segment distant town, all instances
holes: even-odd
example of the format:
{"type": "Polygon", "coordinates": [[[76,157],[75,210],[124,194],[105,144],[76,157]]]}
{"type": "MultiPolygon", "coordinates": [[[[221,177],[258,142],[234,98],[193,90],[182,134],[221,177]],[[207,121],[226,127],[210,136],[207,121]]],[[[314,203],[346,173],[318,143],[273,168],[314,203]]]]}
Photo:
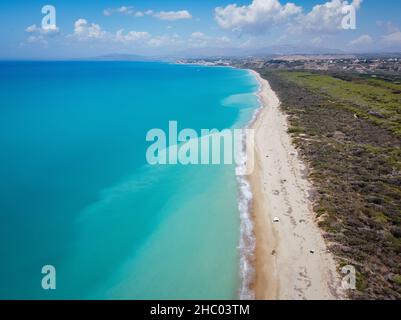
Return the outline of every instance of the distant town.
{"type": "Polygon", "coordinates": [[[368,75],[372,77],[400,76],[401,68],[401,55],[387,56],[366,56],[344,55],[282,55],[284,56],[266,57],[225,58],[218,57],[216,58],[190,59],[181,59],[177,63],[192,64],[197,64],[211,66],[234,66],[244,68],[253,68],[260,69],[265,68],[273,70],[302,70],[357,73],[368,75]]]}

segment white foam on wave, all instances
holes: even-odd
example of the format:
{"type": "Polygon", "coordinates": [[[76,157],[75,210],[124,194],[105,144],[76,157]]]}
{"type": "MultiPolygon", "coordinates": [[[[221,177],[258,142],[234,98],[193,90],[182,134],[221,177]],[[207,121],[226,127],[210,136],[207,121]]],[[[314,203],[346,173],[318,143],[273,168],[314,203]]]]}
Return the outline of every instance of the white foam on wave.
{"type": "MultiPolygon", "coordinates": [[[[255,275],[255,271],[253,263],[256,245],[256,240],[254,232],[254,224],[251,215],[253,196],[250,183],[246,176],[237,175],[238,191],[238,207],[240,215],[240,241],[239,245],[240,261],[240,272],[241,282],[239,290],[239,298],[242,300],[251,300],[255,299],[255,294],[252,289],[252,284],[254,281],[255,275]]],[[[242,144],[238,149],[240,153],[239,157],[244,161],[240,161],[236,169],[237,172],[246,172],[246,167],[247,152],[248,152],[246,144],[247,141],[245,135],[243,135],[242,144]]],[[[259,102],[259,108],[256,109],[251,119],[245,129],[251,128],[263,106],[259,94],[261,90],[261,84],[259,84],[259,88],[255,94],[258,98],[259,102]]]]}
{"type": "Polygon", "coordinates": [[[253,223],[250,216],[250,210],[253,196],[252,196],[250,184],[244,176],[237,177],[239,188],[238,206],[240,214],[240,241],[239,245],[240,257],[240,271],[241,283],[239,291],[239,298],[243,300],[249,300],[254,299],[254,294],[250,288],[254,278],[254,269],[252,262],[256,244],[253,227],[253,223]]]}

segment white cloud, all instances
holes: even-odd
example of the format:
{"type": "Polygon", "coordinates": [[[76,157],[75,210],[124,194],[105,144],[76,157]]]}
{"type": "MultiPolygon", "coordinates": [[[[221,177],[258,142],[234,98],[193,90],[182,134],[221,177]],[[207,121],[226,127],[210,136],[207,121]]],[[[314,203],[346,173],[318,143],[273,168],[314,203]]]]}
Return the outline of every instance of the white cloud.
{"type": "Polygon", "coordinates": [[[41,44],[45,46],[49,45],[48,44],[48,38],[54,36],[58,34],[60,30],[58,29],[56,25],[50,25],[45,28],[39,27],[35,25],[37,24],[35,24],[28,26],[24,31],[31,35],[26,39],[27,44],[28,43],[33,44],[41,44]]]}
{"type": "Polygon", "coordinates": [[[189,11],[185,10],[175,11],[164,11],[156,12],[152,10],[140,11],[135,10],[134,6],[122,6],[117,8],[110,8],[103,10],[104,16],[110,16],[114,14],[119,14],[132,16],[137,17],[151,16],[158,19],[163,20],[172,21],[188,19],[192,19],[192,16],[189,11]]]}
{"type": "Polygon", "coordinates": [[[208,44],[210,40],[204,33],[200,32],[193,32],[189,40],[189,45],[192,47],[206,47],[208,44]]]}
{"type": "Polygon", "coordinates": [[[147,45],[151,47],[174,47],[181,46],[181,47],[185,45],[185,41],[177,34],[175,33],[171,35],[165,35],[153,37],[147,42],[147,45]]]}
{"type": "Polygon", "coordinates": [[[114,8],[109,8],[104,10],[103,13],[106,16],[110,16],[116,13],[122,14],[125,15],[136,15],[137,11],[135,10],[133,6],[120,6],[122,7],[114,8]]]}
{"type": "Polygon", "coordinates": [[[225,36],[223,36],[218,38],[217,39],[217,40],[222,42],[223,43],[227,43],[231,42],[231,39],[225,36]]]}
{"type": "Polygon", "coordinates": [[[112,11],[110,9],[107,9],[103,10],[103,15],[106,16],[111,16],[112,15],[112,11]]]}
{"type": "Polygon", "coordinates": [[[49,45],[48,44],[48,41],[42,36],[44,35],[38,35],[36,36],[32,35],[28,37],[27,42],[32,44],[36,43],[41,44],[45,46],[49,45]]]}
{"type": "Polygon", "coordinates": [[[213,36],[209,36],[203,33],[204,32],[193,32],[187,41],[187,43],[190,47],[203,48],[208,46],[215,47],[223,47],[232,40],[225,36],[217,37],[213,36]]]}
{"type": "Polygon", "coordinates": [[[387,46],[401,46],[401,31],[396,31],[384,36],[383,35],[382,42],[387,46]]]}
{"type": "Polygon", "coordinates": [[[192,19],[192,15],[186,10],[183,10],[179,11],[164,11],[153,13],[153,16],[161,20],[174,21],[179,20],[192,19]]]}
{"type": "Polygon", "coordinates": [[[152,37],[151,36],[148,32],[146,32],[130,31],[125,34],[123,29],[117,31],[114,37],[114,40],[118,42],[126,42],[124,43],[131,42],[136,42],[146,40],[152,37]]]}
{"type": "Polygon", "coordinates": [[[223,43],[227,43],[231,42],[231,39],[228,37],[225,36],[217,38],[217,40],[223,42],[223,43]]]}
{"type": "Polygon", "coordinates": [[[50,25],[45,28],[39,27],[38,28],[35,23],[24,30],[28,33],[35,33],[43,35],[52,35],[56,34],[60,31],[59,28],[56,27],[56,25],[50,25]]]}
{"type": "MultiPolygon", "coordinates": [[[[98,24],[90,22],[84,18],[80,18],[74,22],[74,32],[65,37],[71,40],[86,41],[92,44],[98,43],[120,45],[126,45],[135,44],[137,48],[148,49],[161,47],[164,49],[176,50],[178,47],[183,49],[188,48],[212,46],[215,47],[223,47],[228,45],[226,44],[232,41],[226,36],[216,37],[209,36],[199,31],[194,32],[188,37],[181,37],[178,33],[171,32],[168,34],[157,35],[153,36],[149,32],[143,31],[137,31],[120,29],[115,32],[105,30],[98,24]]],[[[29,31],[35,30],[34,27],[29,27],[29,31]]],[[[30,39],[33,41],[40,41],[40,39],[30,39]]]]}
{"type": "Polygon", "coordinates": [[[127,14],[131,14],[135,12],[133,9],[133,7],[129,7],[123,6],[119,8],[116,10],[120,13],[127,14]]]}
{"type": "Polygon", "coordinates": [[[247,6],[238,6],[235,4],[231,4],[225,7],[217,7],[215,10],[215,19],[221,27],[225,29],[246,31],[252,33],[257,33],[265,31],[273,25],[284,21],[292,16],[300,14],[302,12],[302,8],[292,3],[288,3],[284,6],[277,0],[253,0],[251,4],[247,6]]]}
{"type": "Polygon", "coordinates": [[[109,38],[110,34],[102,29],[98,24],[93,23],[89,24],[86,19],[79,18],[74,24],[74,31],[73,36],[79,40],[96,39],[102,39],[109,38]]]}
{"type": "Polygon", "coordinates": [[[390,48],[394,49],[393,48],[397,47],[397,50],[401,45],[401,31],[399,27],[394,24],[390,21],[382,22],[384,21],[379,21],[378,20],[377,25],[384,30],[384,34],[381,38],[379,43],[384,47],[390,48]]]}
{"type": "MultiPolygon", "coordinates": [[[[314,6],[310,12],[305,15],[300,17],[299,22],[298,28],[308,31],[313,32],[335,32],[343,29],[342,26],[342,21],[344,17],[343,9],[345,5],[348,5],[348,3],[341,0],[332,0],[323,4],[314,6]]],[[[360,7],[363,0],[353,0],[351,4],[352,4],[357,11],[360,7]]]]}
{"type": "Polygon", "coordinates": [[[149,40],[147,43],[150,47],[158,47],[167,46],[171,44],[171,40],[169,37],[165,36],[157,36],[159,37],[155,37],[149,40]]]}
{"type": "Polygon", "coordinates": [[[207,45],[218,46],[222,44],[232,42],[230,41],[232,40],[225,36],[216,37],[210,36],[208,36],[202,32],[197,31],[199,32],[193,32],[190,37],[189,40],[189,44],[193,46],[199,46],[203,47],[207,45]]]}
{"type": "Polygon", "coordinates": [[[140,18],[146,16],[152,16],[155,14],[153,10],[140,11],[135,9],[133,6],[120,6],[122,7],[114,8],[110,8],[103,10],[103,15],[106,16],[111,16],[114,14],[118,14],[123,15],[136,17],[140,18]]]}
{"type": "Polygon", "coordinates": [[[69,36],[78,40],[81,41],[97,40],[108,41],[124,43],[143,42],[147,41],[151,38],[151,34],[147,32],[143,31],[128,31],[125,33],[123,28],[114,33],[107,31],[102,29],[100,25],[93,23],[88,23],[86,19],[80,18],[74,24],[74,30],[73,34],[69,36]]]}
{"type": "MultiPolygon", "coordinates": [[[[342,21],[345,15],[343,11],[344,6],[349,3],[341,0],[331,0],[325,3],[314,6],[309,12],[305,13],[303,8],[290,2],[283,5],[279,0],[253,0],[250,5],[240,6],[236,4],[231,4],[225,7],[217,7],[215,10],[215,19],[221,28],[236,31],[241,31],[253,34],[265,34],[272,26],[282,26],[293,32],[321,32],[328,33],[338,31],[342,29],[342,21]]],[[[362,0],[353,0],[351,3],[357,11],[361,6],[362,0]]]]}
{"type": "Polygon", "coordinates": [[[30,25],[32,26],[27,27],[25,31],[29,33],[36,32],[38,29],[35,23],[34,25],[30,25]]]}
{"type": "Polygon", "coordinates": [[[323,41],[322,37],[316,37],[311,40],[311,44],[317,46],[321,45],[323,42],[323,41]]]}
{"type": "Polygon", "coordinates": [[[378,21],[375,23],[387,33],[391,33],[399,31],[399,28],[396,26],[390,21],[382,22],[384,21],[378,21]]]}
{"type": "Polygon", "coordinates": [[[349,42],[349,46],[355,47],[364,46],[370,45],[374,43],[374,42],[373,38],[369,35],[363,35],[349,42]]]}
{"type": "Polygon", "coordinates": [[[204,39],[205,37],[204,33],[200,32],[195,32],[191,34],[191,37],[195,39],[204,39]]]}

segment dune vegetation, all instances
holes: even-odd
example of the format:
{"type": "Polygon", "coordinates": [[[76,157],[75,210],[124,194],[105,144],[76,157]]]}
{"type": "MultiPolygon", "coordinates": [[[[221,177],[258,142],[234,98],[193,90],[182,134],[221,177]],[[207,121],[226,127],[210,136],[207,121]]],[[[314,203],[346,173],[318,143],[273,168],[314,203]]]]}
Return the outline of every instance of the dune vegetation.
{"type": "Polygon", "coordinates": [[[294,142],[309,166],[308,176],[314,186],[313,196],[317,218],[320,226],[324,231],[330,249],[337,259],[339,268],[345,265],[354,265],[357,271],[357,289],[348,291],[351,299],[401,299],[401,98],[401,85],[397,79],[387,78],[383,79],[355,74],[293,71],[274,71],[266,69],[254,69],[269,81],[281,100],[283,110],[287,113],[290,127],[289,132],[293,137],[294,142]]]}

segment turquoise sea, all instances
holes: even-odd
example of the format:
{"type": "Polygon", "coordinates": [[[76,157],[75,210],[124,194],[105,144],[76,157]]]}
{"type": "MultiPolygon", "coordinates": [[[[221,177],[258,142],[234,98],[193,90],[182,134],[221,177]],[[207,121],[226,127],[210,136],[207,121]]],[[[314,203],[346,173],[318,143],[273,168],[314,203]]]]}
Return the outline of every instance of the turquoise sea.
{"type": "Polygon", "coordinates": [[[230,68],[132,62],[61,62],[0,62],[0,299],[236,299],[241,285],[239,250],[241,223],[238,205],[238,185],[234,165],[184,166],[149,166],[146,161],[146,151],[150,144],[145,138],[149,129],[160,128],[168,132],[168,121],[177,121],[180,129],[221,129],[245,126],[260,103],[254,93],[259,89],[256,79],[247,71],[230,68]],[[41,270],[44,265],[53,265],[56,269],[56,290],[43,291],[41,270]]]}

